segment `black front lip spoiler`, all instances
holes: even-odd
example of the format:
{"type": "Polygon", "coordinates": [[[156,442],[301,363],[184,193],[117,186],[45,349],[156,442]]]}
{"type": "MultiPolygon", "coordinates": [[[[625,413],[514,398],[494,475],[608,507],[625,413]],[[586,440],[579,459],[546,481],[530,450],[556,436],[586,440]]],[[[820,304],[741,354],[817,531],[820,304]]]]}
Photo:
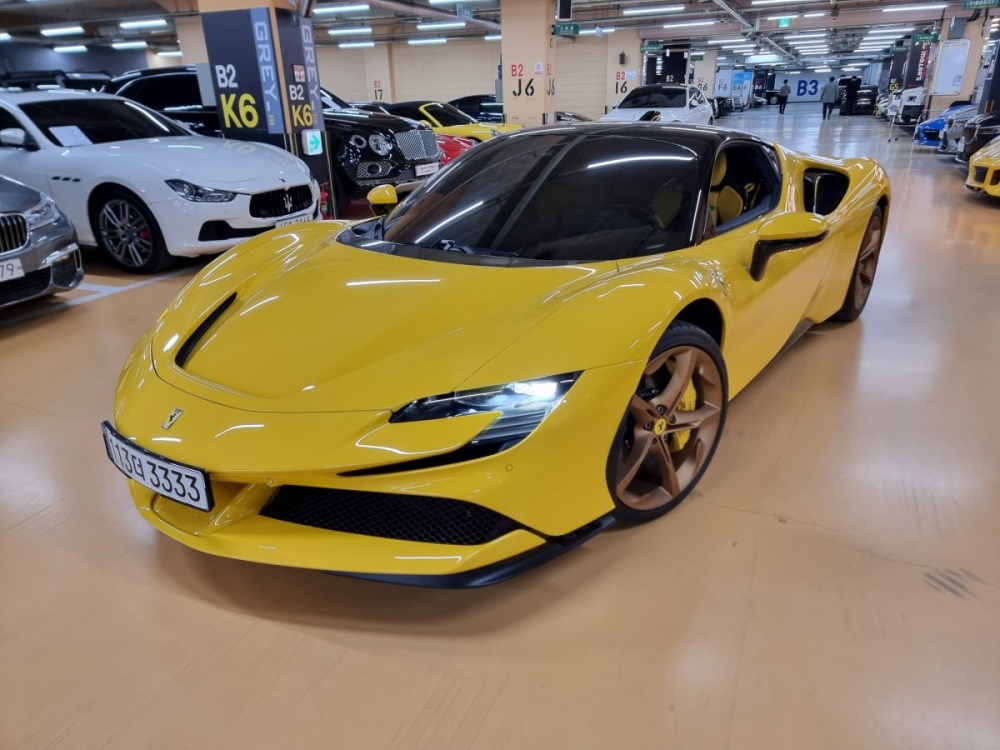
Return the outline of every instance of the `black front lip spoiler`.
{"type": "Polygon", "coordinates": [[[476,588],[500,583],[536,567],[557,557],[590,539],[613,524],[616,520],[609,513],[574,531],[560,537],[550,537],[540,546],[504,560],[465,572],[447,575],[420,575],[374,574],[333,571],[325,571],[334,575],[388,583],[435,588],[476,588]]]}

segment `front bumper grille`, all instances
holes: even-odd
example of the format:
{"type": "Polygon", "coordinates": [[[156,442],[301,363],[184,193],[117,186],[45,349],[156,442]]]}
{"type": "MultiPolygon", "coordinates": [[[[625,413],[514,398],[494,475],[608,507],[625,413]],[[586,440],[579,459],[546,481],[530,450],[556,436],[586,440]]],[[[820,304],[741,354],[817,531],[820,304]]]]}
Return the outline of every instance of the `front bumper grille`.
{"type": "Polygon", "coordinates": [[[81,269],[81,260],[79,251],[77,251],[55,263],[51,268],[51,283],[61,287],[70,287],[74,285],[79,277],[81,269]]]}
{"type": "Polygon", "coordinates": [[[395,139],[406,160],[415,161],[430,159],[436,159],[438,155],[438,147],[434,132],[428,129],[421,129],[395,133],[395,139]]]}
{"type": "Polygon", "coordinates": [[[390,184],[395,185],[416,180],[421,178],[416,178],[414,167],[405,167],[394,177],[389,179],[383,178],[370,179],[372,178],[357,179],[357,185],[364,187],[373,187],[385,184],[390,184]]]}
{"type": "Polygon", "coordinates": [[[312,194],[309,185],[299,185],[286,188],[252,195],[250,201],[250,213],[252,217],[264,219],[278,218],[306,210],[312,203],[312,194]]]}
{"type": "Polygon", "coordinates": [[[519,528],[514,521],[485,507],[463,501],[432,497],[316,488],[297,486],[285,486],[277,490],[261,511],[260,516],[305,526],[360,535],[416,542],[458,545],[483,545],[519,528]]]}
{"type": "Polygon", "coordinates": [[[371,180],[385,177],[392,171],[394,167],[393,163],[386,161],[374,161],[372,162],[362,162],[358,165],[356,174],[358,180],[371,180]]]}
{"type": "Polygon", "coordinates": [[[994,171],[990,180],[990,186],[1000,185],[1000,168],[994,169],[994,171]]]}
{"type": "Polygon", "coordinates": [[[987,167],[975,167],[973,170],[972,179],[976,182],[981,183],[985,182],[988,170],[987,167]]]}
{"type": "Polygon", "coordinates": [[[926,129],[922,132],[925,139],[934,140],[938,140],[940,137],[940,131],[935,129],[926,129]]]}
{"type": "Polygon", "coordinates": [[[42,293],[49,287],[51,275],[49,268],[44,268],[28,273],[22,277],[8,281],[0,282],[0,306],[10,303],[31,298],[42,293]]]}
{"type": "Polygon", "coordinates": [[[0,253],[4,253],[19,249],[25,246],[28,241],[28,222],[22,213],[0,214],[0,253]]]}

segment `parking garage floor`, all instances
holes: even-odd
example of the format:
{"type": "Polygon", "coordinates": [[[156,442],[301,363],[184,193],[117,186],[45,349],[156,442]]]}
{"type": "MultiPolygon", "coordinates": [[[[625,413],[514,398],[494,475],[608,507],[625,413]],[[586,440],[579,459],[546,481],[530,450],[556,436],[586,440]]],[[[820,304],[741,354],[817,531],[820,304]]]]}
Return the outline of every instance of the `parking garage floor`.
{"type": "Polygon", "coordinates": [[[733,402],[719,452],[693,498],[650,526],[613,529],[544,567],[492,588],[461,591],[414,589],[200,555],[158,534],[134,512],[123,478],[106,459],[98,423],[111,415],[114,384],[127,351],[201,264],[191,262],[157,279],[126,276],[88,255],[86,287],[72,295],[0,311],[0,748],[85,748],[497,748],[876,749],[1000,748],[1000,430],[1000,347],[1000,202],[966,192],[960,166],[910,142],[907,131],[891,142],[887,125],[870,117],[821,119],[817,104],[736,114],[722,121],[808,152],[878,157],[889,170],[893,191],[890,223],[872,298],[859,323],[817,326],[733,402]]]}

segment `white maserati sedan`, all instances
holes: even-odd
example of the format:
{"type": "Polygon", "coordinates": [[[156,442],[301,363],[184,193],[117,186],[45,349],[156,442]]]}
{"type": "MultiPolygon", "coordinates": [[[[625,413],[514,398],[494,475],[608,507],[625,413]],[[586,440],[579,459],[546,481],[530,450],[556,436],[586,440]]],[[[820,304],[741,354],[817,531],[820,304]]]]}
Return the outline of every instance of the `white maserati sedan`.
{"type": "Polygon", "coordinates": [[[714,124],[714,119],[712,106],[696,86],[677,84],[652,84],[633,89],[613,110],[599,119],[606,121],[633,121],[654,119],[665,122],[677,122],[691,124],[714,124]]]}
{"type": "Polygon", "coordinates": [[[193,135],[182,126],[134,102],[115,96],[65,90],[30,92],[0,92],[0,173],[50,194],[75,226],[80,244],[100,245],[114,261],[129,271],[144,273],[165,269],[177,257],[222,252],[246,238],[272,228],[317,217],[319,190],[306,165],[294,155],[271,145],[193,135]]]}

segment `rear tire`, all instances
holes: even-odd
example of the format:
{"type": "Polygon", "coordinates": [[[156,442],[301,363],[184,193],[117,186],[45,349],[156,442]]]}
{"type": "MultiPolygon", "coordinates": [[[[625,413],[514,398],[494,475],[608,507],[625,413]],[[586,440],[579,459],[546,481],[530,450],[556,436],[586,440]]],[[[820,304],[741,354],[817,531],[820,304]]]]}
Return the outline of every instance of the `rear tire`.
{"type": "Polygon", "coordinates": [[[167,252],[162,233],[155,218],[140,198],[124,188],[115,188],[102,193],[94,203],[91,215],[92,228],[97,242],[115,264],[132,273],[147,274],[163,270],[175,263],[175,258],[167,252]]]}
{"type": "Polygon", "coordinates": [[[829,319],[836,321],[849,322],[858,319],[868,300],[874,279],[884,235],[883,209],[877,206],[873,211],[865,231],[842,308],[829,319]]]}
{"type": "Polygon", "coordinates": [[[725,364],[716,342],[703,330],[687,322],[674,322],[666,330],[653,351],[616,434],[608,459],[607,476],[616,519],[634,522],[645,522],[665,514],[685,499],[697,484],[713,457],[724,427],[728,406],[728,383],[725,364]]]}

